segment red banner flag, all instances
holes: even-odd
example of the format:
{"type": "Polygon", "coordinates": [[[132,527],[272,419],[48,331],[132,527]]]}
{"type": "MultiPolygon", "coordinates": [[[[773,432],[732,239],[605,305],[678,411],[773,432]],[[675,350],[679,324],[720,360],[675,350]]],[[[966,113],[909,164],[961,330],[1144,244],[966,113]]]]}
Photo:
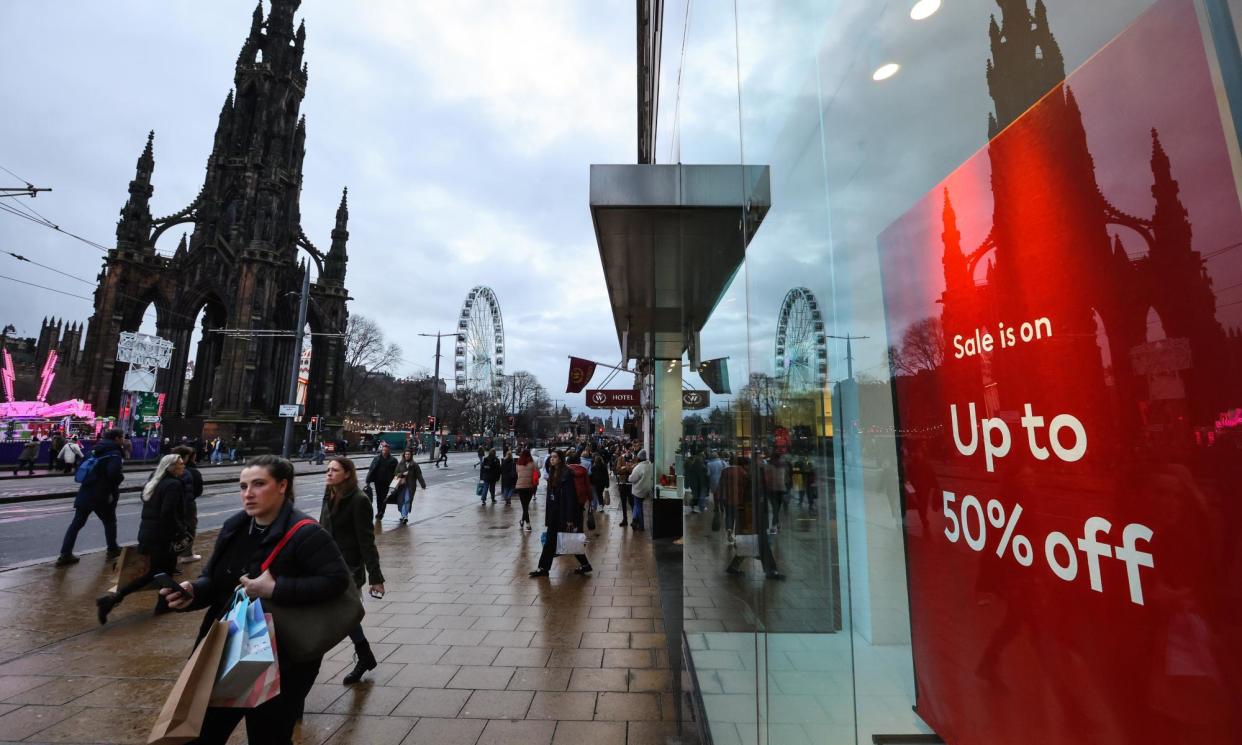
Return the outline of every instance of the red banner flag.
{"type": "Polygon", "coordinates": [[[571,393],[576,393],[581,392],[590,381],[594,374],[596,367],[596,363],[592,361],[575,357],[570,357],[570,366],[568,382],[566,392],[571,393]]]}

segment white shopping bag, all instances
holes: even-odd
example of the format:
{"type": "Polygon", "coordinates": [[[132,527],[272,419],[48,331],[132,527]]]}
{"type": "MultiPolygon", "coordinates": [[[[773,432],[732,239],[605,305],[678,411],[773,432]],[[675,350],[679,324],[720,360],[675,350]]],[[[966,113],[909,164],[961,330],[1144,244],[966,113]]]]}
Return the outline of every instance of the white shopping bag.
{"type": "Polygon", "coordinates": [[[224,620],[229,621],[229,630],[211,698],[233,698],[245,694],[268,670],[275,662],[265,618],[260,600],[251,600],[239,589],[238,596],[224,620]]]}
{"type": "Polygon", "coordinates": [[[585,554],[586,550],[586,535],[583,533],[567,533],[563,532],[558,534],[557,539],[557,555],[568,555],[585,554]]]}
{"type": "Polygon", "coordinates": [[[734,550],[736,555],[741,557],[758,558],[759,554],[758,539],[758,535],[754,534],[739,534],[734,536],[734,550]]]}

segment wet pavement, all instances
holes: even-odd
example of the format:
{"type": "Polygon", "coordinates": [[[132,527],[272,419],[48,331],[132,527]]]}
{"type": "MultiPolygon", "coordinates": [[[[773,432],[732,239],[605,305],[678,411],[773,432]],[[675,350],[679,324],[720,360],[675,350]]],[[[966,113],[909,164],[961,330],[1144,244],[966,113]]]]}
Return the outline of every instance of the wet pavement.
{"type": "MultiPolygon", "coordinates": [[[[388,593],[383,600],[366,599],[366,631],[381,665],[358,685],[346,688],[339,680],[353,665],[348,639],[326,657],[296,741],[303,743],[519,745],[653,745],[677,742],[676,702],[652,546],[647,536],[620,529],[615,508],[603,514],[587,551],[595,569],[593,577],[575,576],[573,559],[558,558],[548,579],[529,579],[540,549],[539,531],[518,531],[519,506],[480,505],[473,495],[475,477],[468,465],[451,473],[426,468],[430,489],[419,493],[409,527],[397,526],[391,505],[378,540],[388,593]]],[[[191,648],[201,613],[151,616],[154,593],[133,594],[102,628],[95,621],[93,599],[109,586],[110,570],[99,555],[62,570],[45,563],[0,572],[0,741],[54,743],[143,743],[155,716],[191,648]]],[[[322,476],[305,477],[297,484],[304,495],[322,490],[322,476]]],[[[200,552],[206,553],[215,534],[200,535],[200,552]]],[[[245,743],[243,726],[231,742],[245,743]]]]}

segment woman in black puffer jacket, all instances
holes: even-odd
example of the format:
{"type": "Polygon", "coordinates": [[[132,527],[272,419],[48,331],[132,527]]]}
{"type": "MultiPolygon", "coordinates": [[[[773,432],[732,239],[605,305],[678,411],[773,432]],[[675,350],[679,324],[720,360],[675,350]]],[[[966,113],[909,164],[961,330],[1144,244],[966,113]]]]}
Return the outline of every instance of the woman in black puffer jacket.
{"type": "MultiPolygon", "coordinates": [[[[184,513],[184,485],[180,478],[186,466],[179,455],[171,454],[163,457],[141,493],[143,502],[137,539],[139,552],[150,558],[149,571],[118,589],[116,593],[105,594],[96,600],[99,624],[106,623],[109,613],[126,596],[147,586],[158,573],[172,574],[176,571],[178,546],[173,544],[186,533],[184,513]]],[[[162,598],[157,600],[156,613],[167,610],[162,598]]]]}
{"type": "MultiPolygon", "coordinates": [[[[260,567],[291,527],[310,517],[294,508],[293,464],[281,457],[266,455],[251,459],[239,477],[243,510],[229,518],[221,529],[209,560],[197,581],[181,583],[181,592],[160,589],[170,608],[181,610],[208,608],[198,635],[200,642],[215,621],[223,617],[239,582],[251,598],[269,599],[279,605],[306,605],[327,602],[345,592],[351,577],[336,543],[325,529],[313,521],[294,532],[267,572],[260,567]]],[[[241,720],[245,718],[249,742],[270,745],[291,744],[293,731],[323,658],[298,663],[278,655],[282,693],[256,708],[208,708],[197,744],[223,745],[241,720]]]]}

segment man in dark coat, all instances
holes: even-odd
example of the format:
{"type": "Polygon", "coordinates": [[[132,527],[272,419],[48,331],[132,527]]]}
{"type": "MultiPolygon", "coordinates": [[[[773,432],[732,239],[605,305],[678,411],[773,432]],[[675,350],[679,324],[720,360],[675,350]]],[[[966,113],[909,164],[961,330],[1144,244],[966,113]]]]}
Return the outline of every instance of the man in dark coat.
{"type": "Polygon", "coordinates": [[[501,469],[500,462],[493,449],[484,457],[480,460],[480,479],[484,484],[484,490],[480,495],[482,503],[486,503],[489,492],[493,504],[496,500],[496,485],[501,476],[501,469]]]}
{"type": "Polygon", "coordinates": [[[368,472],[365,484],[374,486],[375,508],[376,520],[382,520],[385,511],[387,496],[398,465],[398,460],[391,455],[390,445],[386,442],[382,442],[380,452],[372,459],[368,472]]]}
{"type": "Polygon", "coordinates": [[[75,514],[65,535],[56,565],[61,566],[77,563],[80,559],[73,554],[76,538],[92,512],[103,522],[107,547],[107,560],[115,559],[122,552],[116,538],[117,530],[116,507],[119,497],[119,486],[123,479],[123,433],[117,429],[111,429],[104,432],[99,443],[94,447],[92,456],[97,459],[80,484],[74,503],[75,514]]]}

